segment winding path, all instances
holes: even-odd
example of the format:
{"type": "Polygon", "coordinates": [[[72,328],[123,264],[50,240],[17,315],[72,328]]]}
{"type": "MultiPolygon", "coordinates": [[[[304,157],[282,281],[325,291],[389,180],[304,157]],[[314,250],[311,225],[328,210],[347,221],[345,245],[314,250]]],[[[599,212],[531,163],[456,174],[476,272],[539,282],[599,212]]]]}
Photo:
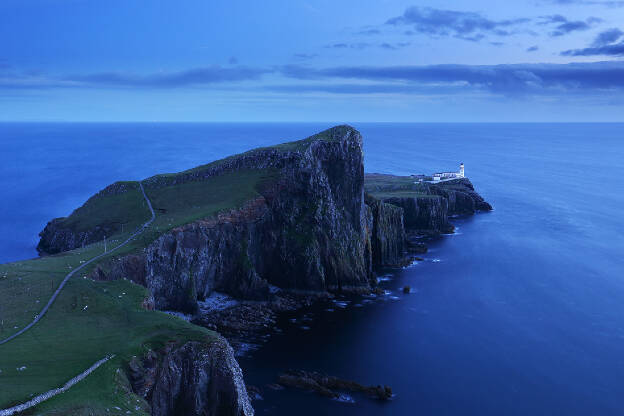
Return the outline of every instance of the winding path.
{"type": "Polygon", "coordinates": [[[67,274],[61,283],[47,303],[43,308],[39,314],[35,316],[34,320],[17,332],[6,338],[0,341],[0,345],[4,344],[24,333],[36,324],[44,316],[58,296],[68,281],[74,274],[83,269],[90,264],[126,245],[136,237],[145,231],[145,230],[155,219],[155,213],[150,200],[147,196],[140,180],[138,183],[145,200],[151,213],[151,218],[122,243],[110,250],[92,258],[67,274]]]}

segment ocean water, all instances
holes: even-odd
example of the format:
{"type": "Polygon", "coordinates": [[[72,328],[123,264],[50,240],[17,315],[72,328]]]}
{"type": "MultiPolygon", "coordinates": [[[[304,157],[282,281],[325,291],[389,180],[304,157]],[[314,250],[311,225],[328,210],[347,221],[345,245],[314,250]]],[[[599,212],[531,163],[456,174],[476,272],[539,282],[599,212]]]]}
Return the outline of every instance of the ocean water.
{"type": "MultiPolygon", "coordinates": [[[[382,285],[389,293],[374,299],[351,298],[281,319],[279,332],[239,360],[248,383],[263,388],[263,400],[253,401],[258,415],[620,415],[624,413],[624,185],[624,124],[353,124],[364,134],[366,171],[403,174],[455,169],[461,161],[478,191],[496,208],[493,212],[454,220],[459,232],[434,241],[424,261],[403,269],[384,271],[382,285]],[[263,387],[275,381],[279,372],[290,368],[321,371],[368,384],[390,384],[396,397],[383,404],[354,394],[352,402],[339,402],[292,390],[275,391],[263,387]],[[403,294],[400,289],[409,284],[413,293],[403,294]]],[[[49,219],[68,214],[89,196],[114,180],[143,178],[156,173],[181,170],[253,147],[304,137],[329,126],[325,124],[0,124],[0,262],[34,257],[37,234],[49,219]]]]}

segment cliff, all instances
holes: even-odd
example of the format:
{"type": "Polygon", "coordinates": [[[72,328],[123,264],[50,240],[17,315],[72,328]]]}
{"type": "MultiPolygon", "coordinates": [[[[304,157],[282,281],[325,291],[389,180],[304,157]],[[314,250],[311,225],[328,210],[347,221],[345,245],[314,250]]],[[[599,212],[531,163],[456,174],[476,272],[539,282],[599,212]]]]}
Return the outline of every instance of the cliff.
{"type": "Polygon", "coordinates": [[[220,337],[208,343],[196,342],[188,342],[178,347],[169,345],[159,352],[149,351],[144,357],[133,359],[129,364],[129,377],[133,391],[146,400],[150,407],[152,416],[186,415],[191,416],[219,416],[223,415],[240,416],[252,416],[254,412],[249,400],[241,371],[234,357],[232,349],[224,338],[220,337]]]}
{"type": "MultiPolygon", "coordinates": [[[[361,133],[348,126],[338,126],[300,141],[254,150],[176,174],[157,175],[142,182],[155,207],[167,214],[157,215],[156,230],[141,249],[99,267],[92,273],[93,277],[106,280],[128,278],[147,287],[152,292],[155,308],[195,313],[199,302],[216,290],[241,299],[269,300],[271,286],[309,292],[366,291],[374,284],[373,267],[403,264],[406,249],[423,248],[410,237],[452,232],[449,216],[492,209],[475,191],[469,180],[461,179],[436,184],[422,183],[415,184],[413,178],[375,174],[364,175],[361,133]],[[250,190],[225,205],[199,198],[219,191],[218,181],[222,181],[224,198],[247,185],[250,190]],[[203,204],[203,215],[190,216],[185,210],[192,204],[203,204]],[[179,199],[178,205],[167,205],[172,195],[179,199]],[[246,182],[231,185],[232,178],[244,178],[246,182]]],[[[134,189],[127,184],[123,190],[117,187],[103,191],[53,228],[49,224],[42,234],[41,246],[62,250],[66,241],[81,241],[81,238],[63,238],[86,226],[76,215],[99,204],[110,205],[110,194],[129,194],[134,189]],[[72,228],[61,225],[74,224],[72,228]]]]}
{"type": "Polygon", "coordinates": [[[411,233],[434,235],[453,232],[454,227],[449,221],[449,217],[459,215],[470,215],[480,211],[489,211],[493,208],[475,191],[473,185],[467,178],[463,178],[439,183],[417,182],[413,178],[400,176],[376,174],[367,174],[365,183],[367,192],[373,197],[403,209],[404,222],[405,230],[411,233]]]}
{"type": "MultiPolygon", "coordinates": [[[[329,292],[367,292],[376,284],[374,268],[406,264],[406,252],[426,249],[419,236],[452,232],[450,216],[491,209],[467,179],[434,184],[415,184],[413,178],[388,175],[365,175],[361,134],[349,126],[338,126],[300,141],[254,150],[176,174],[157,175],[141,182],[156,212],[156,219],[131,245],[99,262],[89,276],[99,280],[130,279],[150,290],[144,306],[193,314],[198,322],[213,328],[235,327],[240,332],[249,326],[250,316],[263,328],[275,313],[307,302],[296,297],[322,297],[329,292]],[[222,311],[202,311],[203,317],[196,317],[201,302],[214,292],[221,292],[239,299],[265,302],[250,302],[222,311]]],[[[208,345],[190,343],[152,353],[130,364],[133,389],[150,403],[153,415],[188,414],[251,414],[238,367],[225,340],[208,345]]],[[[93,197],[68,217],[52,221],[41,234],[41,252],[59,252],[107,237],[111,241],[123,241],[122,223],[127,233],[145,221],[149,214],[137,183],[120,183],[111,186],[93,197]]]]}

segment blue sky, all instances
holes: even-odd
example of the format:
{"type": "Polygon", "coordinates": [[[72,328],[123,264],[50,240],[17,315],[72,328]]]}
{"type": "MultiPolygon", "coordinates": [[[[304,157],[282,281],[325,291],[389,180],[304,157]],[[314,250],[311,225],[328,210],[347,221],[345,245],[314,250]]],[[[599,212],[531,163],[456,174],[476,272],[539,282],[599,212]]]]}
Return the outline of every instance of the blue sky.
{"type": "Polygon", "coordinates": [[[0,121],[624,121],[624,1],[598,0],[431,1],[357,0],[174,1],[154,0],[2,0],[0,7],[0,121]]]}

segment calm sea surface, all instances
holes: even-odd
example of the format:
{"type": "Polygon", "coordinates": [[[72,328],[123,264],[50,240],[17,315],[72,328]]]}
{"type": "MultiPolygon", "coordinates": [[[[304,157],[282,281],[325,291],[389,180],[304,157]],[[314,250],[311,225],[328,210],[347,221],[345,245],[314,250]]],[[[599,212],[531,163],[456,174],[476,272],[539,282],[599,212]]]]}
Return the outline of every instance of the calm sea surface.
{"type": "MultiPolygon", "coordinates": [[[[317,370],[369,384],[390,384],[397,396],[387,404],[354,395],[355,404],[333,401],[302,392],[264,390],[264,400],[253,402],[258,414],[289,415],[624,415],[624,124],[354,124],[365,136],[366,171],[400,174],[424,173],[455,168],[464,161],[467,175],[496,211],[454,221],[459,231],[434,242],[424,261],[402,270],[388,270],[381,285],[391,293],[377,299],[356,298],[282,319],[280,332],[240,360],[248,383],[259,386],[274,382],[279,371],[291,368],[317,370]],[[404,295],[399,288],[410,284],[414,293],[404,295]]],[[[254,147],[305,137],[331,125],[325,124],[0,124],[0,263],[36,256],[37,234],[52,217],[67,215],[94,193],[113,181],[139,179],[158,173],[178,171],[254,147]]]]}

